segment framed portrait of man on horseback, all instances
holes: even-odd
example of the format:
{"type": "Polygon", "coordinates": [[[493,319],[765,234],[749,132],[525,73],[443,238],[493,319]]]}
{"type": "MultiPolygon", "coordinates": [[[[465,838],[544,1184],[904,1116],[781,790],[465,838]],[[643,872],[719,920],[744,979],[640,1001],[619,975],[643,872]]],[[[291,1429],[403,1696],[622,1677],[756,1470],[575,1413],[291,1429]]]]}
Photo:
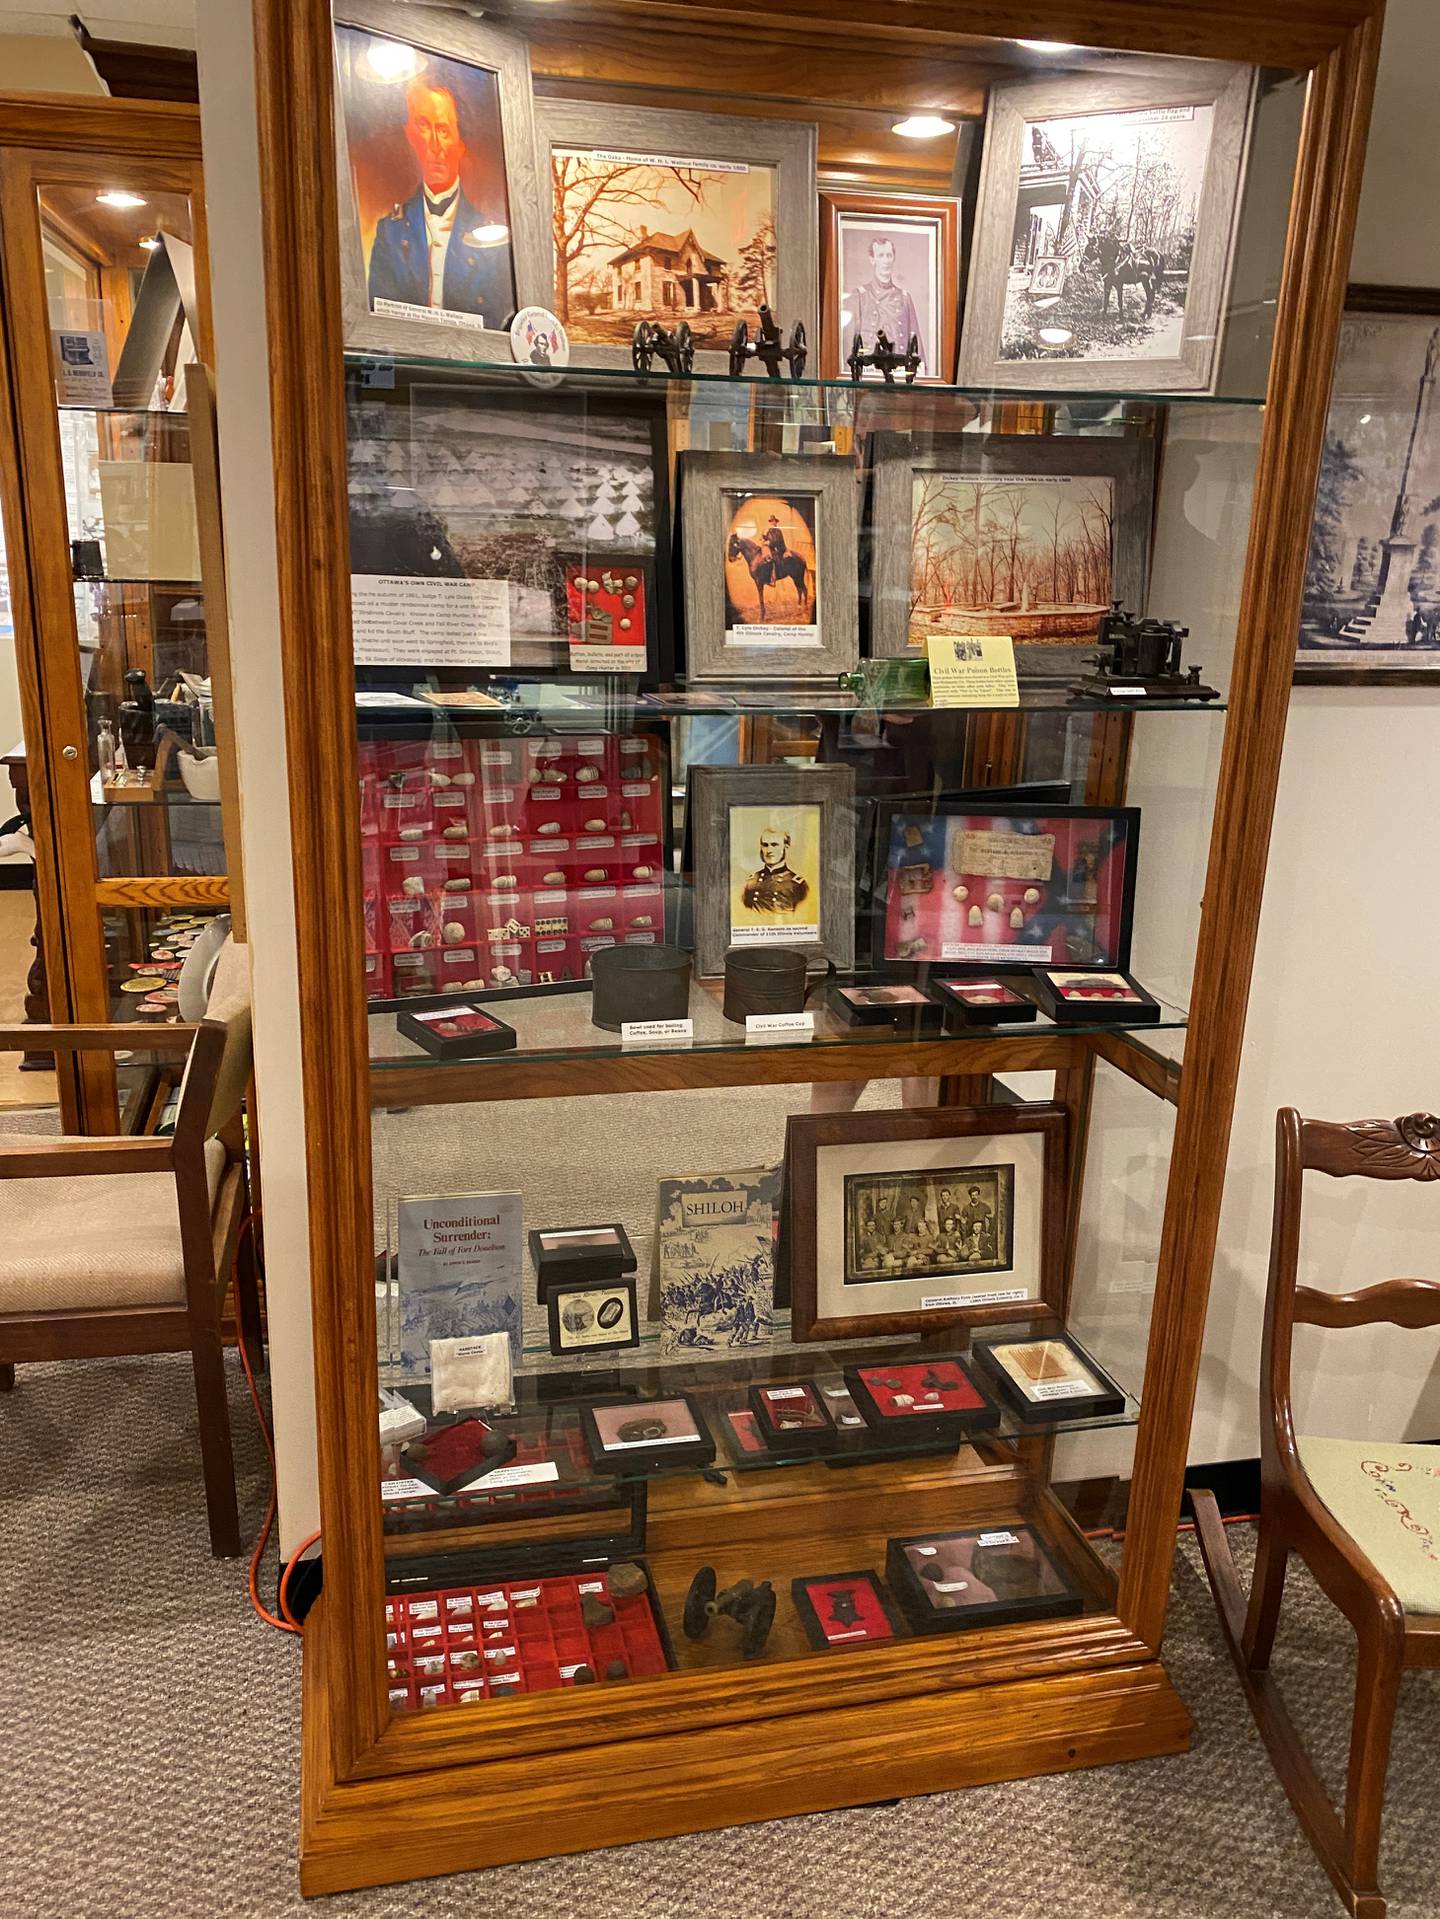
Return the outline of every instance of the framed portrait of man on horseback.
{"type": "Polygon", "coordinates": [[[1175,61],[1156,77],[1070,75],[991,91],[960,361],[962,385],[1107,387],[1125,391],[1213,393],[1219,380],[1237,210],[1254,92],[1253,72],[1221,64],[1175,61]]]}
{"type": "Polygon", "coordinates": [[[836,457],[787,457],[685,452],[679,460],[679,508],[683,558],[685,670],[689,680],[811,681],[828,685],[858,662],[858,618],[855,556],[858,533],[858,504],[854,462],[836,457]]]}

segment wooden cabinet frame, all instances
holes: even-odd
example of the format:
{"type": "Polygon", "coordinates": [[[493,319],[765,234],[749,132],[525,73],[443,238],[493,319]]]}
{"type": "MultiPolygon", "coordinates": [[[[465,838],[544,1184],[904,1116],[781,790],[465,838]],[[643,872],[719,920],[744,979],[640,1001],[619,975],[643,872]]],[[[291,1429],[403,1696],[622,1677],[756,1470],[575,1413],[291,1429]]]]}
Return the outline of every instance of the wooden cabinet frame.
{"type": "MultiPolygon", "coordinates": [[[[1202,918],[1184,1073],[1120,1035],[1046,1038],[1055,1058],[1007,1038],[894,1049],[884,1070],[979,1075],[1019,1064],[1060,1066],[1082,1087],[1097,1056],[1178,1105],[1123,1567],[1111,1608],[1068,1621],[897,1644],[852,1661],[797,1660],[762,1670],[692,1672],[663,1690],[593,1687],[556,1718],[541,1699],[491,1703],[484,1712],[389,1719],[383,1671],[381,1528],[374,1482],[376,1369],[368,1154],[371,1105],[359,912],[361,885],[349,620],[346,473],[329,12],[324,0],[254,0],[281,605],[287,678],[309,692],[286,710],[300,970],[325,1588],[306,1631],[302,1886],[310,1893],[1184,1748],[1190,1724],[1158,1661],[1284,726],[1326,401],[1361,175],[1380,34],[1380,0],[931,0],[904,8],[904,38],[952,50],[973,34],[1018,35],[1288,67],[1309,72],[1211,845],[1207,898],[1226,903],[1202,918]]],[[[769,1055],[586,1064],[586,1089],[811,1078],[810,1062],[769,1055]]],[[[784,0],[762,16],[768,30],[884,35],[894,13],[864,0],[784,0]]],[[[738,16],[732,0],[573,0],[568,17],[620,23],[738,16]]],[[[576,1078],[540,1062],[513,1068],[529,1095],[580,1090],[576,1078]]],[[[826,1048],[827,1078],[874,1072],[873,1048],[826,1048]]],[[[424,1078],[450,1098],[479,1096],[480,1075],[462,1064],[424,1078]]],[[[787,1473],[767,1525],[805,1488],[787,1473]]],[[[983,1507],[984,1471],[952,1489],[983,1507]]]]}

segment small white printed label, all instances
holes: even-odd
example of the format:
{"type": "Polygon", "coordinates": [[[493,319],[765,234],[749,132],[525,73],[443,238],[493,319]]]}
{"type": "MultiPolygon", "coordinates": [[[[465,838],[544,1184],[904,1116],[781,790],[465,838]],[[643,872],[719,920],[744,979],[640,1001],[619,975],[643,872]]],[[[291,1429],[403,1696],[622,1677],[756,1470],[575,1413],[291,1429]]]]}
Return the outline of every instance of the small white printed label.
{"type": "Polygon", "coordinates": [[[1053,1400],[1086,1396],[1092,1396],[1092,1389],[1084,1380],[1076,1380],[1043,1382],[1033,1388],[1032,1397],[1037,1400],[1053,1400]]]}
{"type": "Polygon", "coordinates": [[[515,1589],[512,1597],[517,1601],[538,1599],[540,1595],[540,1590],[538,1586],[530,1589],[515,1589]]]}
{"type": "Polygon", "coordinates": [[[489,1677],[492,1688],[502,1685],[514,1685],[519,1684],[522,1676],[519,1672],[492,1673],[489,1677]]]}
{"type": "Polygon", "coordinates": [[[827,1635],[828,1642],[834,1643],[843,1640],[867,1637],[865,1627],[837,1631],[832,1630],[827,1635]]]}
{"type": "Polygon", "coordinates": [[[418,1498],[432,1498],[436,1496],[434,1488],[414,1478],[404,1478],[382,1482],[382,1501],[387,1503],[418,1498]]]}
{"type": "Polygon", "coordinates": [[[600,1580],[581,1582],[578,1587],[578,1591],[582,1594],[591,1594],[604,1592],[604,1582],[600,1580]]]}
{"type": "Polygon", "coordinates": [[[984,1306],[1021,1301],[1031,1296],[1024,1287],[1019,1287],[967,1293],[951,1293],[921,1297],[920,1306],[922,1310],[984,1306]]]}
{"type": "Polygon", "coordinates": [[[1008,1531],[995,1531],[980,1534],[977,1541],[978,1545],[984,1547],[1003,1545],[1018,1545],[1020,1541],[1015,1533],[1008,1531]]]}
{"type": "Polygon", "coordinates": [[[512,1645],[504,1645],[500,1646],[487,1646],[484,1651],[484,1658],[492,1660],[514,1656],[517,1649],[512,1645]]]}
{"type": "Polygon", "coordinates": [[[766,1397],[770,1400],[787,1400],[807,1397],[807,1389],[803,1387],[795,1387],[793,1388],[773,1388],[767,1389],[766,1397]]]}
{"type": "Polygon", "coordinates": [[[1052,959],[1052,948],[1047,945],[1024,945],[1017,943],[943,942],[941,957],[946,961],[1014,962],[1033,964],[1052,959]]]}
{"type": "Polygon", "coordinates": [[[438,1605],[436,1601],[421,1600],[411,1601],[409,1609],[411,1619],[434,1619],[438,1617],[438,1605]]]}
{"type": "Polygon", "coordinates": [[[470,1614],[473,1610],[472,1601],[468,1595],[449,1596],[446,1601],[446,1614],[470,1614]]]}
{"type": "Polygon", "coordinates": [[[623,1022],[621,1028],[622,1046],[660,1044],[692,1045],[694,1037],[694,1023],[691,1017],[680,1019],[669,1019],[623,1022]]]}
{"type": "Polygon", "coordinates": [[[647,658],[645,646],[597,645],[575,643],[570,646],[570,670],[582,673],[612,673],[641,674],[646,670],[647,658]]]}
{"type": "Polygon", "coordinates": [[[815,1029],[813,1011],[766,1014],[747,1014],[746,1019],[747,1042],[754,1039],[781,1038],[792,1040],[808,1040],[813,1038],[815,1029]]]}
{"type": "Polygon", "coordinates": [[[1112,686],[1107,689],[1111,698],[1143,698],[1147,696],[1147,689],[1142,687],[1128,687],[1112,686]]]}
{"type": "Polygon", "coordinates": [[[486,1490],[558,1481],[560,1469],[555,1461],[544,1461],[520,1466],[501,1467],[483,1475],[464,1489],[486,1490]]]}

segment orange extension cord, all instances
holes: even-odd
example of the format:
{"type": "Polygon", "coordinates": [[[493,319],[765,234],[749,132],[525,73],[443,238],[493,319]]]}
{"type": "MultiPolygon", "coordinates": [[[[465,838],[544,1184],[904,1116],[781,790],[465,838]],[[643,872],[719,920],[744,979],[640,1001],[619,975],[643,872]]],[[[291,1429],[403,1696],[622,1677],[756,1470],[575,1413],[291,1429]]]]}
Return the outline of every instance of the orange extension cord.
{"type": "MultiPolygon", "coordinates": [[[[277,1513],[276,1460],[272,1433],[260,1398],[243,1338],[237,1338],[237,1344],[258,1425],[265,1445],[270,1467],[270,1491],[265,1517],[249,1562],[248,1589],[251,1607],[263,1621],[283,1633],[300,1634],[304,1628],[291,1612],[288,1601],[288,1589],[292,1574],[303,1553],[321,1537],[318,1530],[303,1541],[285,1564],[278,1588],[279,1618],[266,1608],[259,1596],[259,1571],[270,1539],[277,1513]]],[[[258,1211],[245,1217],[238,1237],[232,1272],[232,1285],[246,1231],[254,1232],[261,1215],[258,1211]]],[[[256,1248],[258,1258],[260,1244],[257,1237],[256,1248]]]]}

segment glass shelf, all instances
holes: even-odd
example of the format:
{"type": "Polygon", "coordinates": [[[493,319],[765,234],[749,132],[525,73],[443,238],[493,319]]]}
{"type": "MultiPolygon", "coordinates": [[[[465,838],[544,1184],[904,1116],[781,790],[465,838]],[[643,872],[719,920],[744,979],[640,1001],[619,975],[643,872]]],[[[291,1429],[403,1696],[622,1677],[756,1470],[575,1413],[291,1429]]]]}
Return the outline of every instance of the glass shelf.
{"type": "Polygon", "coordinates": [[[526,723],[622,726],[637,720],[740,714],[852,713],[881,711],[892,716],[947,715],[956,718],[982,712],[1061,713],[1083,715],[1154,712],[1214,714],[1228,709],[1223,697],[1207,701],[1161,696],[1103,698],[1071,695],[1064,684],[1021,685],[1019,707],[936,708],[927,701],[884,700],[878,707],[862,695],[827,685],[779,684],[751,689],[723,686],[642,688],[637,678],[617,675],[607,679],[524,680],[495,677],[491,698],[468,705],[450,699],[435,701],[400,689],[364,688],[357,695],[357,717],[362,728],[448,721],[526,723]]]}
{"type": "Polygon", "coordinates": [[[203,582],[198,579],[165,579],[148,576],[104,576],[73,577],[73,585],[77,587],[129,587],[133,586],[169,589],[182,589],[188,592],[197,593],[203,588],[203,582]]]}
{"type": "Polygon", "coordinates": [[[671,374],[659,362],[646,374],[629,364],[589,365],[573,359],[567,366],[546,371],[510,361],[471,360],[414,354],[390,355],[352,351],[346,354],[347,368],[362,387],[383,388],[393,383],[396,372],[463,379],[467,383],[528,387],[543,391],[596,384],[662,391],[695,387],[745,389],[771,395],[826,393],[893,399],[899,396],[944,404],[961,401],[977,406],[1047,405],[1082,411],[1117,408],[1147,410],[1159,406],[1264,408],[1264,394],[1241,394],[1113,392],[1100,387],[1085,390],[1048,388],[1042,380],[1023,388],[966,387],[949,383],[855,382],[846,377],[771,380],[763,372],[732,375],[723,370],[671,374]]]}
{"type": "MultiPolygon", "coordinates": [[[[516,1443],[521,1459],[539,1439],[562,1461],[562,1478],[552,1497],[602,1495],[638,1481],[763,1472],[819,1464],[837,1469],[909,1459],[953,1457],[960,1447],[1132,1427],[1139,1418],[1139,1401],[1127,1392],[1122,1411],[1100,1416],[1084,1413],[1057,1420],[1026,1422],[1002,1403],[983,1367],[973,1366],[976,1382],[1000,1411],[998,1423],[983,1430],[942,1438],[885,1434],[865,1425],[831,1434],[827,1445],[792,1451],[748,1450],[731,1415],[750,1412],[749,1387],[812,1380],[833,1409],[857,1417],[845,1389],[844,1370],[864,1365],[924,1361],[966,1351],[964,1330],[947,1339],[891,1341],[833,1347],[788,1347],[788,1314],[776,1315],[777,1347],[759,1347],[742,1356],[682,1363],[660,1362],[658,1335],[644,1340],[641,1351],[603,1356],[592,1370],[574,1371],[570,1361],[552,1361],[547,1348],[538,1349],[553,1370],[517,1375],[515,1413],[482,1415],[516,1443]],[[580,1432],[580,1406],[665,1398],[688,1392],[699,1408],[716,1456],[709,1466],[654,1464],[622,1476],[593,1469],[580,1432]]],[[[519,1504],[540,1514],[533,1488],[522,1502],[513,1472],[487,1488],[488,1471],[447,1495],[426,1491],[384,1498],[387,1530],[464,1526],[493,1514],[511,1514],[519,1504]]],[[[1012,1322],[974,1330],[973,1341],[1054,1331],[1056,1320],[1038,1305],[1034,1322],[1012,1322]]],[[[430,1419],[429,1386],[401,1383],[394,1388],[430,1419]]],[[[470,1416],[463,1412],[441,1418],[442,1425],[470,1416]]],[[[391,1486],[407,1483],[402,1464],[391,1486]]],[[[524,1365],[531,1367],[534,1348],[525,1349],[524,1365]]]]}
{"type": "MultiPolygon", "coordinates": [[[[462,1059],[439,1059],[398,1032],[393,1001],[369,1017],[371,1075],[428,1068],[485,1068],[500,1078],[519,1061],[600,1060],[700,1052],[750,1052],[770,1046],[800,1047],[922,1045],[944,1040],[1037,1039],[1097,1032],[1134,1032],[1142,1041],[1146,1033],[1185,1028],[1188,1014],[1181,1007],[1161,1001],[1161,1020],[1130,1026],[1114,1021],[1053,1023],[1042,1011],[1034,1020],[973,1027],[955,1034],[904,1027],[849,1025],[830,1011],[822,993],[813,994],[810,1004],[815,1020],[814,1039],[748,1038],[744,1027],[725,1020],[721,1006],[723,981],[697,982],[691,989],[689,1011],[694,1027],[694,1041],[623,1045],[619,1036],[592,1024],[590,988],[506,997],[489,993],[431,996],[398,1003],[417,1011],[463,1000],[483,1005],[517,1032],[517,1049],[462,1059]]],[[[877,1058],[875,1077],[886,1076],[884,1060],[877,1058]]],[[[1002,969],[1011,984],[1017,984],[1014,968],[1002,969]]]]}

